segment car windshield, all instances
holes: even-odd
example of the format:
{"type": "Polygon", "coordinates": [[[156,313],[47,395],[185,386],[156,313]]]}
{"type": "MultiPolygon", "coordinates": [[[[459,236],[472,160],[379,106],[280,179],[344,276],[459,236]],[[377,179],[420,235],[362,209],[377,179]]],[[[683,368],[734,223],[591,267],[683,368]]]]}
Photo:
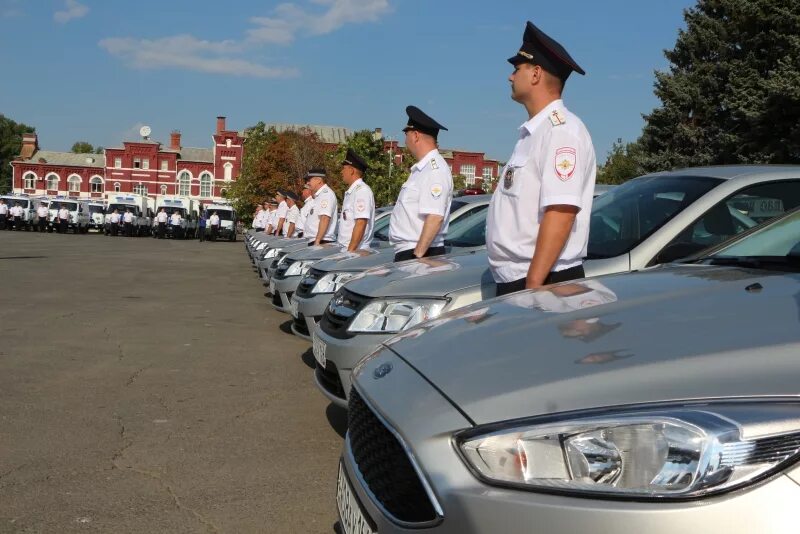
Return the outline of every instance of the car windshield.
{"type": "Polygon", "coordinates": [[[598,197],[594,201],[591,215],[588,254],[589,259],[614,257],[628,252],[660,228],[684,209],[723,181],[710,177],[686,176],[671,176],[667,177],[649,176],[631,180],[598,197]]]}
{"type": "Polygon", "coordinates": [[[30,201],[26,199],[22,199],[10,197],[1,197],[5,201],[6,205],[11,206],[15,206],[13,205],[18,204],[24,209],[28,209],[30,205],[30,201]]]}
{"type": "Polygon", "coordinates": [[[174,208],[166,208],[166,212],[171,216],[172,214],[177,212],[182,218],[186,218],[186,209],[182,208],[176,208],[172,207],[174,208]]]}
{"type": "Polygon", "coordinates": [[[51,208],[56,209],[56,206],[58,209],[65,208],[70,211],[73,211],[77,209],[77,203],[73,202],[65,202],[57,201],[52,204],[51,203],[51,208]]]}
{"type": "Polygon", "coordinates": [[[793,264],[797,266],[800,259],[800,210],[795,210],[785,216],[763,226],[717,251],[704,259],[709,260],[713,263],[726,263],[718,260],[733,259],[741,260],[747,258],[763,259],[768,258],[785,258],[793,260],[793,264]]]}
{"type": "Polygon", "coordinates": [[[209,217],[215,212],[219,216],[220,220],[229,221],[233,219],[233,212],[228,210],[223,210],[217,209],[215,210],[209,210],[209,217]]]}
{"type": "Polygon", "coordinates": [[[388,232],[389,234],[389,226],[392,216],[388,215],[381,218],[375,222],[374,227],[373,238],[382,241],[388,241],[389,239],[388,232]]]}
{"type": "Polygon", "coordinates": [[[134,205],[128,205],[124,204],[114,203],[109,205],[106,212],[111,213],[116,209],[119,214],[124,214],[129,208],[135,215],[139,214],[138,208],[134,205]]]}
{"type": "Polygon", "coordinates": [[[90,205],[88,206],[90,214],[100,213],[104,213],[104,209],[102,206],[96,205],[90,205]]]}
{"type": "Polygon", "coordinates": [[[459,219],[454,224],[450,225],[445,243],[447,245],[459,247],[473,247],[484,246],[486,243],[486,220],[488,212],[485,208],[459,219]]]}

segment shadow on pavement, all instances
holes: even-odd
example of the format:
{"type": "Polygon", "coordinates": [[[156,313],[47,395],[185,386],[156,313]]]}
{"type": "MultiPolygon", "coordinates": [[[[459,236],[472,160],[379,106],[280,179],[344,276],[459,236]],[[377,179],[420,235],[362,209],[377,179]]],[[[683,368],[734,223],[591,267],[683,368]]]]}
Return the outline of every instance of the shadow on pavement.
{"type": "Polygon", "coordinates": [[[316,369],[316,362],[315,358],[313,354],[313,350],[314,349],[310,348],[301,354],[301,358],[304,364],[305,364],[312,369],[316,369]]]}
{"type": "Polygon", "coordinates": [[[294,334],[291,329],[291,327],[293,320],[290,319],[279,326],[279,329],[284,333],[294,336],[294,334]]]}
{"type": "Polygon", "coordinates": [[[326,416],[330,425],[333,429],[340,437],[344,438],[347,430],[348,415],[347,410],[332,403],[330,403],[326,409],[326,416]]]}

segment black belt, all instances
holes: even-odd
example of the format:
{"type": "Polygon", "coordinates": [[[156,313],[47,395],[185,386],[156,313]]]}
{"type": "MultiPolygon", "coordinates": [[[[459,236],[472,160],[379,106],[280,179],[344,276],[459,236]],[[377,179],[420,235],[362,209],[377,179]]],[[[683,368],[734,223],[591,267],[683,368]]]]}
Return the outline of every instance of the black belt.
{"type": "MultiPolygon", "coordinates": [[[[582,264],[563,270],[550,272],[546,278],[543,285],[547,285],[571,280],[580,279],[585,277],[585,272],[582,264]]],[[[496,283],[496,296],[499,296],[519,291],[524,290],[526,285],[526,278],[522,278],[517,280],[509,282],[500,282],[496,283]]]]}
{"type": "MultiPolygon", "coordinates": [[[[403,251],[395,253],[394,260],[396,262],[405,261],[415,259],[414,253],[414,249],[408,249],[403,251]]],[[[425,254],[421,257],[430,257],[437,256],[445,254],[446,251],[444,246],[439,246],[437,247],[429,247],[425,254]]]]}

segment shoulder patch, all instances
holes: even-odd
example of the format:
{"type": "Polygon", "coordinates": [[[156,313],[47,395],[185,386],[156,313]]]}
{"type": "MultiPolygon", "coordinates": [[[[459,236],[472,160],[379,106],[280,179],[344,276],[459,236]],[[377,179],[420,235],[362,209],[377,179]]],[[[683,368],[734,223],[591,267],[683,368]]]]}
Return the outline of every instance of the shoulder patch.
{"type": "Polygon", "coordinates": [[[559,110],[554,110],[549,116],[550,123],[554,126],[558,126],[562,125],[566,123],[566,118],[564,114],[559,110]]]}
{"type": "Polygon", "coordinates": [[[436,158],[432,158],[430,162],[432,168],[436,170],[436,169],[440,168],[438,166],[438,164],[435,159],[436,158]]]}
{"type": "Polygon", "coordinates": [[[437,183],[436,183],[431,186],[431,195],[435,198],[439,198],[443,192],[443,188],[441,184],[437,183]]]}

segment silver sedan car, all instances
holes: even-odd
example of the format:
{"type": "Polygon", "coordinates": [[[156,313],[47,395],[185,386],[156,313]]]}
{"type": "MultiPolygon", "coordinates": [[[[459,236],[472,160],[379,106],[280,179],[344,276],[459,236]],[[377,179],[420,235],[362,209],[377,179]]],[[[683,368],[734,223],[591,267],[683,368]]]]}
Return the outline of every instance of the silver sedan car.
{"type": "Polygon", "coordinates": [[[363,360],[356,369],[349,405],[348,429],[338,476],[337,501],[343,532],[391,534],[420,529],[434,533],[562,533],[597,532],[667,534],[694,532],[737,534],[798,532],[795,504],[800,498],[800,318],[800,211],[693,262],[554,285],[537,291],[524,291],[466,307],[402,333],[363,360]]]}
{"type": "MultiPolygon", "coordinates": [[[[592,211],[588,261],[584,264],[588,276],[635,270],[683,257],[737,234],[800,203],[800,167],[719,167],[686,170],[647,176],[632,180],[596,199],[592,211]]],[[[382,268],[346,283],[313,331],[313,346],[318,365],[315,374],[316,385],[330,401],[345,407],[351,370],[362,357],[392,335],[446,312],[495,295],[495,284],[488,270],[488,261],[485,250],[471,255],[448,258],[447,263],[436,268],[419,262],[382,268]]]]}

